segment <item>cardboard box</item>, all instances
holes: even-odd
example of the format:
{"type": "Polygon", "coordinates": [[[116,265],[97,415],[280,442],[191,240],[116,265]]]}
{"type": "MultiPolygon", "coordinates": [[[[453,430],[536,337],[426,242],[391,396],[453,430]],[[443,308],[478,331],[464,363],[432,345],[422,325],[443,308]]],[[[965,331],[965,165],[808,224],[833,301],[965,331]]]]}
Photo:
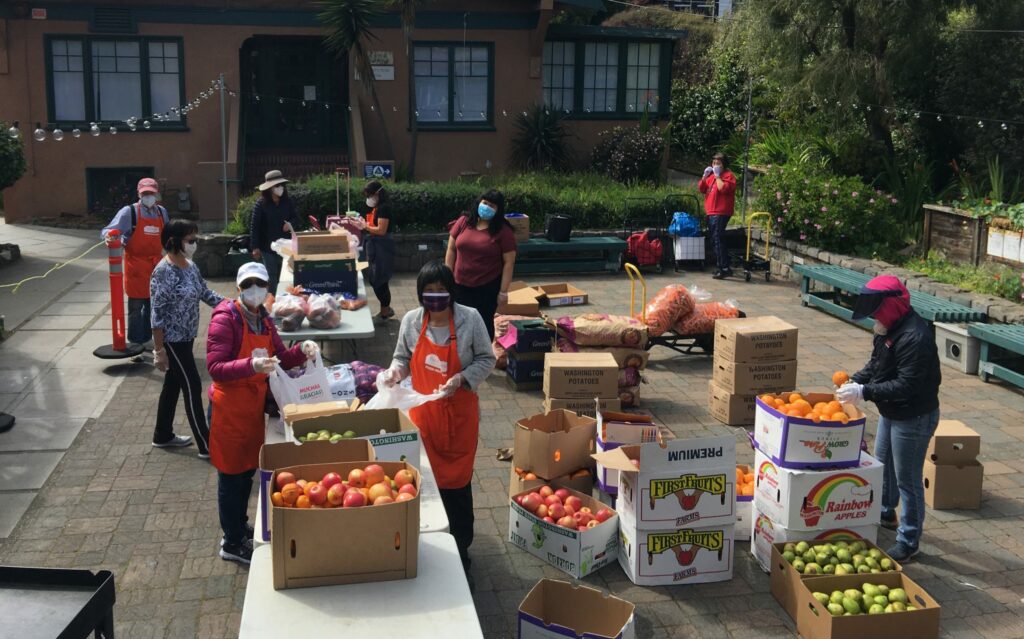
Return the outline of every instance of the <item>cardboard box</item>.
{"type": "Polygon", "coordinates": [[[621,402],[618,398],[612,399],[605,398],[596,400],[596,406],[594,400],[590,399],[576,399],[546,398],[542,405],[543,412],[547,413],[552,411],[561,409],[568,410],[577,414],[595,418],[598,410],[605,411],[619,411],[621,408],[621,402]]]}
{"type": "Polygon", "coordinates": [[[506,370],[505,380],[508,386],[513,392],[521,392],[538,391],[542,390],[543,385],[543,381],[541,380],[517,382],[508,375],[506,370]]]}
{"type": "Polygon", "coordinates": [[[936,465],[962,465],[975,461],[980,452],[980,435],[972,429],[961,422],[956,420],[940,420],[929,444],[926,458],[936,465]]]}
{"type": "Polygon", "coordinates": [[[306,464],[332,463],[354,461],[376,461],[375,452],[371,444],[366,439],[351,439],[333,443],[322,441],[311,442],[298,446],[291,443],[264,444],[260,449],[258,478],[261,508],[253,527],[264,542],[270,542],[270,512],[271,480],[275,469],[306,464]]]}
{"type": "Polygon", "coordinates": [[[510,213],[505,215],[505,219],[510,225],[514,231],[515,237],[517,243],[525,242],[530,239],[530,230],[529,217],[521,213],[510,213]]]}
{"type": "MultiPolygon", "coordinates": [[[[625,444],[637,444],[658,441],[659,429],[653,422],[651,416],[635,414],[604,411],[599,409],[597,413],[597,433],[596,452],[601,453],[613,450],[625,444]]],[[[599,461],[596,465],[596,482],[600,490],[613,497],[617,495],[619,482],[619,471],[615,469],[607,469],[599,461]]]]}
{"type": "Polygon", "coordinates": [[[300,258],[309,256],[332,255],[340,254],[355,258],[351,253],[347,235],[339,230],[330,230],[326,231],[308,231],[292,234],[291,251],[294,257],[300,258]]]}
{"type": "Polygon", "coordinates": [[[726,393],[741,394],[757,394],[790,390],[796,386],[797,364],[796,360],[791,360],[768,363],[739,363],[724,359],[717,351],[714,356],[712,382],[726,393]]]}
{"type": "Polygon", "coordinates": [[[543,414],[539,414],[517,421],[514,430],[514,445],[516,465],[531,471],[541,478],[548,479],[559,477],[582,468],[593,468],[594,464],[590,456],[596,449],[596,420],[563,409],[543,414]]]}
{"type": "Polygon", "coordinates": [[[540,580],[521,603],[518,616],[518,639],[596,639],[600,638],[619,639],[635,639],[634,604],[596,589],[581,585],[546,578],[540,580]]]}
{"type": "Polygon", "coordinates": [[[869,543],[871,547],[876,547],[878,529],[878,525],[870,525],[842,528],[836,528],[808,531],[798,531],[790,530],[772,521],[769,517],[758,511],[755,503],[752,509],[751,517],[747,524],[750,541],[750,552],[765,572],[772,572],[772,549],[775,544],[804,541],[816,543],[855,539],[861,539],[869,543]]]}
{"type": "MultiPolygon", "coordinates": [[[[612,562],[617,557],[619,518],[617,514],[593,528],[583,531],[567,529],[544,521],[517,504],[510,497],[509,530],[508,537],[510,542],[531,554],[576,578],[581,578],[612,562]]],[[[595,512],[605,506],[587,494],[569,491],[595,512]]]]}
{"type": "Polygon", "coordinates": [[[508,295],[508,301],[497,308],[497,313],[501,315],[517,315],[531,317],[537,317],[540,313],[540,300],[541,292],[520,281],[510,283],[508,295]]]}
{"type": "MultiPolygon", "coordinates": [[[[755,446],[777,465],[788,468],[828,468],[855,467],[859,465],[861,456],[861,444],[864,435],[866,416],[851,405],[844,405],[843,409],[850,418],[849,423],[833,422],[814,423],[811,419],[785,415],[756,397],[754,438],[755,446]]],[[[808,393],[803,396],[812,405],[822,402],[829,402],[835,399],[834,394],[818,393],[808,393]]]]}
{"type": "Polygon", "coordinates": [[[735,523],[736,489],[735,438],[728,436],[684,439],[623,446],[593,456],[604,468],[619,470],[618,512],[633,523],[636,528],[643,531],[687,527],[731,526],[735,523]]]}
{"type": "Polygon", "coordinates": [[[958,509],[980,509],[984,476],[984,466],[975,460],[960,466],[943,464],[938,466],[926,458],[923,472],[926,504],[935,510],[958,509]]]}
{"type": "Polygon", "coordinates": [[[543,389],[546,397],[565,398],[571,399],[618,398],[618,366],[611,354],[605,353],[547,353],[545,356],[543,389]]]}
{"type": "MultiPolygon", "coordinates": [[[[283,415],[285,422],[285,434],[288,441],[295,442],[299,436],[324,429],[332,432],[343,433],[350,430],[355,432],[357,438],[365,439],[372,444],[378,460],[387,461],[408,461],[416,467],[420,465],[420,449],[419,430],[406,414],[396,409],[347,411],[343,412],[327,412],[315,408],[318,404],[306,406],[306,411],[289,411],[290,405],[285,407],[283,415]]],[[[337,404],[345,402],[327,402],[323,404],[337,404]]]]}
{"type": "Polygon", "coordinates": [[[737,497],[736,512],[736,522],[734,525],[734,541],[751,541],[751,519],[753,515],[753,503],[752,498],[747,498],[737,497]],[[747,499],[742,502],[741,499],[747,499]]]}
{"type": "Polygon", "coordinates": [[[805,580],[800,588],[795,591],[796,626],[798,634],[805,639],[860,639],[867,637],[874,639],[933,639],[938,637],[941,611],[938,602],[904,573],[871,574],[870,583],[886,585],[890,588],[903,588],[917,610],[875,615],[864,614],[849,616],[832,616],[825,606],[812,596],[812,591],[825,592],[855,588],[859,589],[866,580],[860,575],[818,577],[812,580],[805,580]]]}
{"type": "Polygon", "coordinates": [[[798,343],[798,328],[774,316],[764,316],[730,319],[720,319],[715,322],[714,354],[726,360],[745,363],[786,361],[797,359],[798,343]]]}
{"type": "Polygon", "coordinates": [[[544,376],[544,364],[543,353],[529,353],[521,354],[510,348],[507,352],[507,361],[506,372],[508,377],[516,383],[530,383],[534,382],[542,385],[544,376]]]}
{"type": "MultiPolygon", "coordinates": [[[[417,574],[420,507],[420,495],[411,500],[378,506],[359,508],[302,509],[271,506],[271,542],[274,590],[415,578],[417,574]]],[[[314,479],[334,470],[345,477],[353,469],[366,467],[366,461],[310,464],[275,469],[274,476],[286,470],[295,474],[297,478],[314,479]]],[[[422,485],[418,469],[405,462],[379,462],[389,477],[402,469],[409,469],[414,475],[417,489],[422,485]]]]}
{"type": "Polygon", "coordinates": [[[588,303],[588,294],[572,285],[567,283],[560,283],[538,286],[537,288],[544,294],[541,298],[541,303],[546,306],[555,307],[564,306],[583,305],[588,303]]]}
{"type": "Polygon", "coordinates": [[[732,394],[716,386],[712,380],[708,382],[708,408],[711,416],[727,425],[749,425],[754,423],[756,394],[732,394]]]}
{"type": "Polygon", "coordinates": [[[851,468],[816,470],[804,470],[788,469],[777,466],[760,451],[755,452],[755,502],[757,509],[767,515],[775,522],[791,530],[812,530],[877,524],[880,519],[883,470],[882,464],[866,453],[862,454],[859,467],[851,468]]]}
{"type": "MultiPolygon", "coordinates": [[[[580,469],[586,473],[574,477],[575,473],[570,473],[548,480],[540,478],[534,479],[523,479],[517,472],[517,467],[521,468],[514,459],[510,472],[509,496],[539,489],[542,485],[549,485],[555,488],[566,488],[588,495],[592,493],[594,482],[593,472],[589,469],[580,469]]],[[[528,472],[531,469],[525,468],[528,472]]]]}
{"type": "Polygon", "coordinates": [[[358,274],[356,268],[356,260],[350,256],[323,256],[307,258],[302,257],[294,259],[293,268],[294,284],[303,286],[307,290],[322,293],[345,293],[356,294],[358,290],[358,274]]]}
{"type": "Polygon", "coordinates": [[[628,516],[622,516],[620,523],[618,559],[626,574],[633,583],[643,586],[690,584],[731,580],[733,572],[734,541],[732,524],[711,527],[655,530],[636,530],[628,516]]]}
{"type": "Polygon", "coordinates": [[[555,330],[542,319],[532,319],[528,320],[513,320],[509,322],[506,334],[498,339],[498,343],[508,351],[514,350],[520,354],[540,354],[551,352],[554,346],[555,330]]]}

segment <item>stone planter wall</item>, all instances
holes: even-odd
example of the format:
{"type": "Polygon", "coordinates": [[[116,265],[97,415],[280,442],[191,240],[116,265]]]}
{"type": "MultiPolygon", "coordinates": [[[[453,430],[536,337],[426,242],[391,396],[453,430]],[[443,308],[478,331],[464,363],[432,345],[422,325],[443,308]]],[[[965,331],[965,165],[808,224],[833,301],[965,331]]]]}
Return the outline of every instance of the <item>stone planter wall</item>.
{"type": "MultiPolygon", "coordinates": [[[[826,251],[794,241],[771,237],[772,275],[799,283],[802,278],[792,270],[792,264],[832,264],[873,276],[881,274],[889,274],[900,278],[910,290],[917,290],[986,312],[991,322],[1006,323],[1024,323],[1024,305],[1016,304],[1008,300],[963,290],[953,285],[936,282],[920,273],[901,268],[886,262],[853,257],[826,251]]],[[[752,237],[759,253],[763,254],[766,232],[755,228],[752,237]]],[[[820,286],[821,290],[828,290],[829,287],[820,286]]]]}

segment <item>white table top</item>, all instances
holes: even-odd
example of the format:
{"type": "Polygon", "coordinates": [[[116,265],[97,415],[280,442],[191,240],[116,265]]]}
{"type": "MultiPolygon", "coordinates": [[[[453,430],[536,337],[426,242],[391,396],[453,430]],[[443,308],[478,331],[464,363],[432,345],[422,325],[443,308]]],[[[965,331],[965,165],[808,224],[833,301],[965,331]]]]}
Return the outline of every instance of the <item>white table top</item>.
{"type": "MultiPolygon", "coordinates": [[[[427,454],[421,443],[419,464],[413,463],[421,473],[420,501],[420,533],[447,533],[449,529],[449,523],[432,470],[427,454]]],[[[265,443],[280,443],[286,441],[278,420],[272,418],[267,420],[265,443]]],[[[263,520],[259,514],[263,508],[262,491],[257,491],[257,522],[263,520]]],[[[261,534],[257,533],[254,544],[258,545],[266,543],[261,534]]]]}
{"type": "MultiPolygon", "coordinates": [[[[283,341],[297,341],[308,340],[323,341],[373,338],[375,331],[369,304],[353,311],[341,310],[341,324],[335,329],[314,329],[309,326],[308,320],[304,320],[301,328],[297,331],[287,332],[279,329],[279,333],[283,341]]],[[[285,289],[293,285],[293,275],[287,261],[283,264],[279,284],[275,296],[281,295],[285,289]]],[[[357,272],[358,278],[358,285],[357,292],[360,297],[366,298],[366,289],[362,272],[357,272]]]]}
{"type": "Polygon", "coordinates": [[[250,566],[239,637],[272,639],[340,636],[355,637],[400,637],[406,639],[446,637],[475,638],[483,635],[453,536],[446,534],[433,534],[420,536],[417,579],[281,590],[273,590],[271,547],[264,545],[255,548],[250,566]]]}

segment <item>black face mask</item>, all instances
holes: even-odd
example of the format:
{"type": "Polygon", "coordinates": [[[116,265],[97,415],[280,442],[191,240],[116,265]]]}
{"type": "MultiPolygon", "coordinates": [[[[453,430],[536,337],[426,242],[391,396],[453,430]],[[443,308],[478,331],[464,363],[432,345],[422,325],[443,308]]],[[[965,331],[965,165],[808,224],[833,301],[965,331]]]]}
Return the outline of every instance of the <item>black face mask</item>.
{"type": "Polygon", "coordinates": [[[423,293],[421,299],[421,303],[426,310],[432,312],[439,312],[449,308],[451,295],[446,292],[441,293],[423,293]]]}

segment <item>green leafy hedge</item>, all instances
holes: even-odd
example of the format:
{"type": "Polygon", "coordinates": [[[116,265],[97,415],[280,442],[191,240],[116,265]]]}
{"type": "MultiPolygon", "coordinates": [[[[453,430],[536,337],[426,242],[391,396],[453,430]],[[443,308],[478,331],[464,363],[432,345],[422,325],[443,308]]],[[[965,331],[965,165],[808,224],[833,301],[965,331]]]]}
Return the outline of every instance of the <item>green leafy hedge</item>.
{"type": "Polygon", "coordinates": [[[961,288],[984,294],[996,296],[1017,302],[1021,302],[1022,288],[1019,270],[1009,266],[985,263],[977,267],[971,265],[952,262],[945,258],[940,252],[932,251],[925,257],[912,259],[902,264],[904,268],[923,273],[932,279],[942,283],[953,284],[961,288]]]}
{"type": "MultiPolygon", "coordinates": [[[[394,183],[387,186],[392,202],[394,222],[401,232],[443,232],[447,225],[489,188],[500,189],[506,195],[506,211],[528,214],[533,230],[543,230],[545,215],[559,213],[571,214],[576,229],[598,229],[621,228],[626,217],[650,217],[663,215],[662,203],[667,195],[695,194],[695,190],[666,187],[629,186],[618,183],[606,177],[592,174],[559,174],[530,173],[520,175],[465,181],[394,183]],[[656,198],[655,203],[645,198],[656,198]]],[[[324,175],[288,185],[289,191],[301,218],[314,214],[320,221],[335,212],[335,184],[333,175],[324,175]]],[[[226,232],[240,234],[247,232],[252,210],[257,194],[241,198],[226,232]]],[[[366,213],[362,189],[365,182],[355,179],[351,186],[351,209],[366,213]]],[[[345,192],[342,184],[341,209],[345,209],[345,192]]]]}

